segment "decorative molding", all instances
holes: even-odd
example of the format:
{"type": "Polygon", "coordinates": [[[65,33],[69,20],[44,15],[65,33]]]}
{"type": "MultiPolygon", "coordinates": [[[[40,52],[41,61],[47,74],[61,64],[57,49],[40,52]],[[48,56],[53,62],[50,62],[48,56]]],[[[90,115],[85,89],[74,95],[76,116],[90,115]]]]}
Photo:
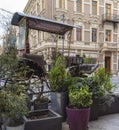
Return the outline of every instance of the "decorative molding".
{"type": "Polygon", "coordinates": [[[64,21],[68,21],[69,19],[69,18],[66,13],[59,12],[55,14],[54,17],[57,21],[63,21],[62,18],[63,13],[64,15],[64,21]]]}
{"type": "Polygon", "coordinates": [[[90,18],[91,19],[87,22],[90,24],[95,24],[99,25],[99,17],[97,15],[96,17],[92,15],[90,18]]]}
{"type": "Polygon", "coordinates": [[[85,20],[84,15],[78,14],[80,15],[75,15],[74,18],[72,18],[73,21],[78,22],[86,22],[86,18],[85,20]]]}

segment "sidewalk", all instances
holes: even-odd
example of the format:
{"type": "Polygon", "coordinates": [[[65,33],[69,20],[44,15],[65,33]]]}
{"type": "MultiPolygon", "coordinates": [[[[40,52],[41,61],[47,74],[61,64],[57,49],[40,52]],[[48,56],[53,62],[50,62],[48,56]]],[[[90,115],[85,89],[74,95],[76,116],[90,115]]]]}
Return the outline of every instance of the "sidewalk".
{"type": "MultiPolygon", "coordinates": [[[[115,114],[112,114],[104,116],[99,117],[99,119],[94,121],[90,121],[88,125],[89,129],[88,127],[88,130],[119,130],[119,113],[115,114]]],[[[62,126],[62,130],[70,130],[68,125],[65,121],[62,126]]]]}

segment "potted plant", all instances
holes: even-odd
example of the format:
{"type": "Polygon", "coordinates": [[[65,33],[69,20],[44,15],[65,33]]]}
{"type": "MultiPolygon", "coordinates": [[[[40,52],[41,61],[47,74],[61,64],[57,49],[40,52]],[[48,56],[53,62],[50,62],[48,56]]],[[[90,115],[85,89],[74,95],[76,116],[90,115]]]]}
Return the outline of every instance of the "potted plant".
{"type": "MultiPolygon", "coordinates": [[[[32,102],[31,104],[33,105],[33,109],[32,110],[47,109],[48,109],[49,100],[49,96],[48,92],[49,94],[49,89],[47,85],[46,80],[45,81],[44,77],[39,77],[36,75],[34,75],[31,81],[29,82],[31,82],[29,87],[28,89],[29,93],[31,96],[31,102],[32,102]]],[[[31,108],[30,109],[31,111],[31,108]]]]}
{"type": "Polygon", "coordinates": [[[64,57],[60,56],[59,55],[54,63],[53,61],[52,67],[49,72],[48,75],[49,73],[49,80],[51,92],[51,108],[61,115],[63,118],[64,121],[66,118],[66,112],[65,108],[68,104],[68,87],[71,81],[70,80],[70,76],[68,75],[67,74],[65,66],[66,62],[64,61],[66,61],[64,57]]]}
{"type": "Polygon", "coordinates": [[[27,81],[27,89],[26,89],[28,97],[29,97],[27,101],[28,103],[29,110],[46,109],[48,109],[49,97],[48,99],[49,88],[49,84],[48,84],[46,76],[45,63],[43,56],[39,55],[28,54],[24,54],[24,55],[20,57],[20,62],[19,60],[20,68],[26,64],[29,68],[30,69],[26,71],[27,81]]]}
{"type": "MultiPolygon", "coordinates": [[[[3,81],[0,88],[0,105],[1,113],[4,118],[4,123],[7,130],[8,128],[13,130],[15,128],[11,128],[11,127],[12,126],[16,126],[15,127],[21,123],[22,116],[27,113],[26,96],[25,92],[27,82],[26,84],[22,84],[22,81],[26,79],[25,77],[26,73],[26,70],[19,71],[18,63],[17,50],[17,49],[11,46],[10,45],[0,57],[0,69],[1,69],[0,73],[0,77],[1,81],[3,81]],[[9,128],[6,126],[10,126],[9,128]]],[[[22,122],[23,124],[23,119],[22,122]]],[[[23,125],[22,128],[23,130],[23,125]]],[[[17,130],[19,129],[18,127],[17,130]]]]}
{"type": "Polygon", "coordinates": [[[116,86],[112,84],[111,79],[111,74],[107,73],[106,73],[104,68],[98,68],[98,70],[93,73],[95,74],[90,77],[85,78],[84,82],[86,83],[84,84],[89,86],[90,93],[91,91],[92,93],[92,95],[93,103],[90,108],[91,108],[90,115],[90,120],[94,120],[98,119],[99,114],[103,113],[100,111],[99,112],[99,107],[101,111],[102,107],[106,102],[107,104],[107,101],[111,103],[110,100],[111,102],[110,98],[113,91],[116,86]]]}
{"type": "Polygon", "coordinates": [[[54,111],[52,110],[48,107],[49,99],[49,93],[47,96],[47,89],[45,92],[44,87],[46,87],[46,85],[43,81],[45,80],[37,77],[36,79],[33,79],[33,81],[30,85],[29,91],[30,89],[33,96],[35,96],[35,99],[33,99],[33,106],[34,108],[30,111],[29,111],[27,115],[24,116],[25,125],[24,129],[27,130],[35,130],[33,129],[37,130],[41,129],[43,130],[47,130],[51,129],[51,130],[55,129],[57,130],[61,130],[62,126],[61,123],[61,119],[62,119],[60,115],[54,111]]]}
{"type": "Polygon", "coordinates": [[[61,118],[62,119],[60,115],[51,109],[42,109],[40,110],[30,111],[28,115],[26,116],[24,116],[25,123],[25,127],[24,130],[40,130],[38,129],[45,130],[61,130],[62,128],[62,122],[61,118]]]}
{"type": "Polygon", "coordinates": [[[92,98],[93,102],[90,107],[90,116],[89,120],[94,120],[98,119],[99,113],[98,108],[99,110],[98,106],[99,108],[98,104],[99,106],[99,99],[101,95],[102,97],[102,92],[101,92],[99,87],[98,86],[96,80],[95,82],[93,75],[92,77],[88,77],[84,78],[84,82],[86,86],[87,84],[89,87],[90,92],[92,92],[92,98]]]}
{"type": "Polygon", "coordinates": [[[22,86],[16,85],[10,84],[12,85],[8,84],[10,85],[6,85],[6,87],[1,90],[0,91],[0,97],[1,101],[0,106],[2,113],[2,114],[4,121],[5,124],[4,124],[6,128],[6,130],[24,130],[24,122],[22,117],[27,114],[28,110],[26,103],[26,96],[23,91],[22,86]]]}
{"type": "Polygon", "coordinates": [[[75,81],[69,88],[69,105],[70,106],[66,107],[67,116],[68,118],[69,128],[72,130],[86,130],[87,128],[88,123],[89,119],[90,111],[90,105],[91,105],[93,101],[92,100],[92,94],[89,90],[89,86],[85,85],[87,86],[84,85],[80,82],[75,81]]]}
{"type": "Polygon", "coordinates": [[[111,78],[113,76],[109,73],[106,73],[105,70],[106,69],[102,67],[100,68],[95,72],[93,77],[94,81],[97,85],[97,91],[94,90],[94,88],[91,88],[91,92],[92,90],[94,94],[94,98],[97,99],[98,99],[98,105],[99,113],[100,115],[104,115],[105,112],[108,113],[108,109],[110,109],[113,100],[111,99],[113,98],[112,95],[114,91],[115,87],[116,89],[116,85],[115,85],[111,82],[111,78]],[[104,108],[107,107],[106,109],[104,108]]]}

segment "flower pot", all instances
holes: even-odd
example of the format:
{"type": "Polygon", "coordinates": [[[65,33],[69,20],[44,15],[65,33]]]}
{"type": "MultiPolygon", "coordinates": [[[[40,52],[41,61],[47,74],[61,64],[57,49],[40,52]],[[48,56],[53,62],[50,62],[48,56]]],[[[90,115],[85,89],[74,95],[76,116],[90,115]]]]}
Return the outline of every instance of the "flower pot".
{"type": "Polygon", "coordinates": [[[5,130],[24,130],[24,122],[23,118],[17,119],[13,119],[9,117],[10,118],[6,118],[2,119],[4,120],[4,126],[5,130]]]}
{"type": "Polygon", "coordinates": [[[6,130],[24,130],[24,124],[17,126],[6,126],[6,130]]]}
{"type": "Polygon", "coordinates": [[[80,109],[74,109],[66,107],[66,109],[68,120],[70,130],[86,130],[88,126],[90,112],[90,108],[80,109]]]}

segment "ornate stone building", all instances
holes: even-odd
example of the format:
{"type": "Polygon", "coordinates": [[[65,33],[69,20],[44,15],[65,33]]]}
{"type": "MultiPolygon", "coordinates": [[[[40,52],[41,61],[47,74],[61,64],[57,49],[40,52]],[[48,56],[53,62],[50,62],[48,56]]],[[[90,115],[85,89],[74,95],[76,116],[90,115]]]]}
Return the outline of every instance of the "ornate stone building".
{"type": "MultiPolygon", "coordinates": [[[[26,13],[58,21],[75,25],[81,27],[79,28],[74,28],[72,32],[72,36],[70,50],[70,54],[71,56],[80,55],[84,55],[87,57],[95,58],[99,65],[105,67],[107,72],[111,72],[113,74],[118,74],[119,68],[119,4],[118,0],[29,0],[24,10],[24,13],[26,13]]],[[[30,45],[31,53],[36,54],[41,54],[41,53],[45,55],[46,59],[48,59],[53,47],[55,47],[55,43],[56,37],[52,34],[47,33],[38,31],[30,30],[30,45]]],[[[59,51],[63,51],[63,55],[67,55],[68,48],[67,33],[64,37],[62,36],[58,36],[58,47],[59,51]]]]}

